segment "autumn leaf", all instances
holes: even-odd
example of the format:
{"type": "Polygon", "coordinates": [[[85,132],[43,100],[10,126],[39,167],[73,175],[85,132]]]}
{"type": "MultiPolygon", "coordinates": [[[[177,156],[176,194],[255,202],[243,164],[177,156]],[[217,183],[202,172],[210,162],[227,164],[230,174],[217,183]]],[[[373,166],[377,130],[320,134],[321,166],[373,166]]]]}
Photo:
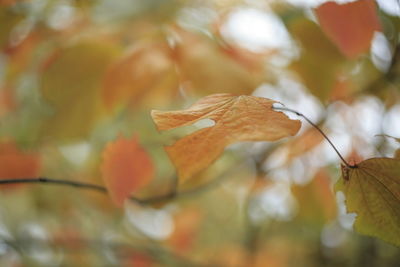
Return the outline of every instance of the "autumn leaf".
{"type": "Polygon", "coordinates": [[[328,100],[334,87],[339,71],[343,65],[345,59],[340,52],[330,40],[326,37],[317,24],[304,17],[294,19],[287,25],[294,38],[298,41],[301,48],[301,56],[290,64],[290,68],[296,72],[300,77],[302,81],[312,94],[319,98],[323,102],[328,100]]]}
{"type": "Polygon", "coordinates": [[[203,98],[186,110],[165,112],[154,110],[151,113],[153,119],[156,124],[158,129],[162,131],[192,124],[203,119],[210,119],[216,122],[214,126],[201,129],[179,140],[171,146],[167,146],[166,150],[173,163],[177,169],[180,178],[182,182],[193,176],[211,164],[223,151],[225,147],[231,144],[242,141],[274,141],[289,136],[295,135],[298,131],[301,125],[300,121],[296,120],[291,120],[283,113],[272,110],[272,105],[275,101],[264,98],[244,95],[238,96],[231,94],[215,94],[203,98]]]}
{"type": "Polygon", "coordinates": [[[188,252],[192,248],[195,241],[201,224],[202,214],[200,210],[195,208],[183,210],[174,215],[175,223],[174,231],[168,239],[167,241],[170,246],[174,248],[178,252],[182,253],[188,252]]]}
{"type": "Polygon", "coordinates": [[[121,137],[115,141],[108,144],[103,152],[103,162],[101,168],[102,175],[107,188],[113,201],[119,206],[134,192],[148,184],[154,176],[154,168],[152,160],[144,148],[141,147],[136,137],[129,139],[121,137]]]}
{"type": "Polygon", "coordinates": [[[103,109],[101,99],[101,84],[103,75],[113,60],[118,54],[119,48],[105,41],[82,41],[78,43],[61,49],[49,58],[44,67],[41,79],[41,91],[42,95],[47,102],[54,110],[54,115],[44,124],[43,134],[47,136],[56,138],[62,141],[73,141],[87,136],[97,121],[103,114],[103,109]]]}
{"type": "Polygon", "coordinates": [[[293,185],[291,189],[293,194],[299,203],[298,208],[298,213],[295,219],[299,219],[302,223],[306,223],[315,228],[322,228],[327,223],[335,219],[337,210],[335,197],[331,190],[330,177],[326,170],[320,169],[315,175],[311,182],[305,185],[293,185]]]}
{"type": "Polygon", "coordinates": [[[377,13],[375,0],[359,0],[352,2],[343,4],[339,4],[335,2],[327,2],[318,7],[315,11],[319,22],[326,35],[338,46],[341,52],[349,58],[355,58],[364,53],[368,52],[370,47],[374,32],[375,31],[379,31],[381,27],[377,13]]]}
{"type": "Polygon", "coordinates": [[[265,79],[265,74],[262,67],[264,63],[263,60],[267,56],[258,55],[257,60],[250,57],[250,52],[246,54],[244,49],[240,50],[227,47],[223,47],[205,36],[176,28],[177,33],[180,41],[176,45],[176,62],[179,69],[182,81],[187,87],[203,95],[213,93],[221,92],[221,88],[227,88],[230,92],[240,94],[250,93],[262,83],[265,79]]]}
{"type": "Polygon", "coordinates": [[[336,185],[336,191],[341,191],[345,194],[347,210],[349,213],[353,212],[357,214],[354,226],[356,231],[363,234],[380,238],[395,245],[400,246],[400,160],[388,158],[373,158],[361,162],[353,168],[342,166],[342,176],[336,185]]]}
{"type": "Polygon", "coordinates": [[[15,26],[23,19],[23,16],[14,12],[14,10],[8,6],[5,5],[3,6],[0,5],[0,26],[1,24],[0,31],[0,50],[7,48],[10,44],[10,35],[15,26]]]}
{"type": "Polygon", "coordinates": [[[34,178],[38,176],[40,169],[40,159],[37,154],[28,152],[22,151],[17,147],[15,143],[11,142],[4,142],[0,144],[0,179],[5,179],[28,178],[34,178]]]}
{"type": "Polygon", "coordinates": [[[163,103],[171,99],[178,90],[179,86],[178,78],[174,63],[171,55],[171,49],[166,40],[158,40],[151,42],[143,42],[132,47],[130,51],[114,64],[110,67],[105,76],[102,97],[106,106],[111,109],[118,106],[124,106],[130,103],[137,104],[139,100],[148,99],[152,105],[163,103]]]}

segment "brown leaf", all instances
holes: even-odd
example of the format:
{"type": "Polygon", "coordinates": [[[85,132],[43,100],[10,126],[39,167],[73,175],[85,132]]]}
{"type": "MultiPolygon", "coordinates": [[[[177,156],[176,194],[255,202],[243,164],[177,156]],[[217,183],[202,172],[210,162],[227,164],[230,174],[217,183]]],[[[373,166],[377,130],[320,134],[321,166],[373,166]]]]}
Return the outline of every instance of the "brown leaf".
{"type": "Polygon", "coordinates": [[[272,110],[272,105],[275,101],[264,98],[244,95],[238,96],[230,94],[215,94],[203,98],[186,110],[166,112],[153,110],[151,114],[159,130],[167,130],[191,124],[203,119],[210,119],[216,122],[214,126],[199,130],[181,139],[171,146],[167,146],[166,150],[177,169],[180,178],[182,182],[204,169],[214,161],[223,151],[225,147],[231,144],[242,141],[274,141],[289,136],[295,135],[298,131],[301,125],[300,121],[296,120],[291,120],[283,113],[272,110]]]}
{"type": "Polygon", "coordinates": [[[375,1],[371,0],[359,0],[349,3],[343,4],[339,4],[335,2],[328,2],[323,4],[316,9],[316,14],[322,28],[326,34],[339,48],[343,54],[350,58],[355,58],[369,50],[374,32],[381,29],[381,25],[378,18],[375,1]]]}
{"type": "Polygon", "coordinates": [[[114,142],[108,144],[103,152],[103,162],[101,168],[103,178],[108,189],[112,199],[117,205],[121,206],[125,200],[134,192],[148,184],[154,175],[154,168],[152,160],[148,154],[140,145],[135,137],[128,139],[121,137],[114,142]]]}

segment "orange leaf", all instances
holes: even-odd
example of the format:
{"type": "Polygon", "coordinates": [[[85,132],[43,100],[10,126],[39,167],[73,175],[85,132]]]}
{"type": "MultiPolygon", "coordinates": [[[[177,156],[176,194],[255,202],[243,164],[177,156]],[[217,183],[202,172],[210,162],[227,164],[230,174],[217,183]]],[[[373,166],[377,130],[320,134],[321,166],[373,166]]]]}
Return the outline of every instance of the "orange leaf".
{"type": "Polygon", "coordinates": [[[178,252],[184,253],[189,251],[193,246],[194,242],[197,237],[201,221],[202,215],[199,209],[187,209],[180,212],[175,215],[175,229],[171,236],[169,237],[168,242],[174,249],[178,252]]]}
{"type": "Polygon", "coordinates": [[[154,168],[152,160],[148,154],[140,145],[135,137],[128,139],[121,137],[114,142],[108,144],[103,152],[103,162],[101,168],[103,178],[112,199],[117,205],[122,206],[123,202],[134,192],[148,184],[154,175],[154,168]]]}
{"type": "Polygon", "coordinates": [[[165,40],[154,42],[155,43],[144,42],[133,47],[131,51],[112,66],[107,72],[104,79],[102,95],[105,105],[111,109],[118,105],[123,106],[130,102],[136,103],[144,98],[150,98],[152,104],[157,103],[162,103],[171,98],[176,92],[179,86],[178,82],[178,78],[173,61],[170,55],[171,50],[165,40]]]}
{"type": "Polygon", "coordinates": [[[329,172],[321,168],[315,175],[312,181],[305,185],[293,185],[291,189],[293,194],[297,200],[299,205],[298,213],[296,217],[298,219],[303,223],[306,223],[315,228],[321,228],[328,222],[336,218],[336,210],[337,210],[335,197],[331,189],[329,172]]]}
{"type": "Polygon", "coordinates": [[[153,110],[151,114],[159,130],[166,130],[192,124],[203,119],[211,119],[215,122],[214,126],[199,130],[181,139],[171,146],[167,146],[166,150],[175,166],[182,181],[187,179],[204,169],[214,161],[223,151],[226,146],[241,141],[274,141],[284,137],[295,135],[299,130],[301,123],[297,120],[291,120],[283,113],[272,110],[272,105],[275,101],[265,98],[250,96],[237,96],[230,94],[215,94],[203,98],[186,110],[166,112],[153,110]]]}
{"type": "Polygon", "coordinates": [[[12,142],[5,142],[0,144],[0,179],[34,178],[38,176],[40,168],[40,159],[37,154],[24,152],[18,149],[18,147],[12,142]]]}
{"type": "Polygon", "coordinates": [[[339,48],[343,54],[350,58],[355,58],[363,53],[368,52],[374,32],[380,30],[381,26],[377,15],[375,2],[372,0],[361,0],[341,5],[334,2],[328,2],[323,4],[316,9],[316,14],[323,30],[327,35],[339,48]]]}

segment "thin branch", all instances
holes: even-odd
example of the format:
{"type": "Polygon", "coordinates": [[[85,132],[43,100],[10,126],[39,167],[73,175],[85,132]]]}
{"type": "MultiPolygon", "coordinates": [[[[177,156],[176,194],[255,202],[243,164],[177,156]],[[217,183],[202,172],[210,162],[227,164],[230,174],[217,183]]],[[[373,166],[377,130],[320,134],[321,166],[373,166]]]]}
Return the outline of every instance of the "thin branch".
{"type": "Polygon", "coordinates": [[[9,184],[30,183],[44,183],[58,185],[64,185],[85,189],[89,189],[99,191],[97,192],[107,193],[107,189],[104,187],[98,185],[66,180],[62,180],[54,179],[43,177],[39,177],[37,178],[30,178],[8,179],[2,179],[0,180],[0,184],[9,184]]]}
{"type": "Polygon", "coordinates": [[[283,107],[273,107],[273,109],[278,110],[291,112],[303,118],[311,125],[317,130],[321,133],[321,134],[329,143],[341,160],[348,168],[355,168],[358,166],[349,164],[343,157],[335,146],[324,132],[315,124],[307,117],[303,114],[295,110],[289,108],[283,107]]]}
{"type": "MultiPolygon", "coordinates": [[[[234,164],[238,168],[234,168],[208,183],[194,188],[179,192],[176,191],[175,185],[172,189],[172,191],[167,193],[163,195],[155,196],[147,198],[130,197],[129,200],[138,204],[145,205],[154,204],[162,202],[171,200],[175,200],[193,195],[208,190],[212,188],[218,184],[224,179],[231,176],[231,174],[243,165],[240,164],[234,164]]],[[[48,178],[44,177],[39,177],[37,178],[29,178],[7,179],[0,179],[0,185],[11,184],[22,184],[31,183],[53,185],[69,186],[81,189],[93,190],[104,194],[108,193],[107,188],[99,185],[75,181],[48,178]]],[[[174,184],[176,184],[175,180],[174,184]]]]}

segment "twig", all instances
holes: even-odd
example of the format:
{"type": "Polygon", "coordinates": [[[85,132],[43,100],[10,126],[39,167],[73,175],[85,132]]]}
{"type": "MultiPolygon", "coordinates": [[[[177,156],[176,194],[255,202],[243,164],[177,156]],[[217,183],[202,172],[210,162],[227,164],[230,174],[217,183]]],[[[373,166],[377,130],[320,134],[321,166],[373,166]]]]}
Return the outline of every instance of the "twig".
{"type": "MultiPolygon", "coordinates": [[[[195,188],[186,190],[185,191],[177,192],[175,186],[176,182],[174,180],[174,186],[171,191],[163,195],[155,196],[147,198],[130,197],[129,200],[142,205],[146,205],[158,203],[170,200],[174,200],[182,198],[205,191],[210,189],[219,183],[224,179],[231,176],[231,173],[235,171],[243,165],[240,164],[235,164],[237,167],[225,173],[211,182],[195,188]]],[[[99,185],[75,181],[48,178],[46,177],[40,177],[36,178],[28,178],[6,179],[0,179],[0,185],[11,184],[22,184],[31,183],[53,185],[57,185],[68,186],[83,189],[93,190],[104,194],[108,193],[107,188],[99,185]]]]}
{"type": "Polygon", "coordinates": [[[311,125],[317,130],[321,133],[321,134],[328,142],[337,154],[343,163],[349,168],[355,168],[358,166],[349,164],[343,157],[335,146],[324,132],[315,124],[307,117],[303,114],[295,110],[289,108],[283,107],[277,107],[273,106],[273,109],[278,110],[291,112],[303,118],[311,125]]]}

